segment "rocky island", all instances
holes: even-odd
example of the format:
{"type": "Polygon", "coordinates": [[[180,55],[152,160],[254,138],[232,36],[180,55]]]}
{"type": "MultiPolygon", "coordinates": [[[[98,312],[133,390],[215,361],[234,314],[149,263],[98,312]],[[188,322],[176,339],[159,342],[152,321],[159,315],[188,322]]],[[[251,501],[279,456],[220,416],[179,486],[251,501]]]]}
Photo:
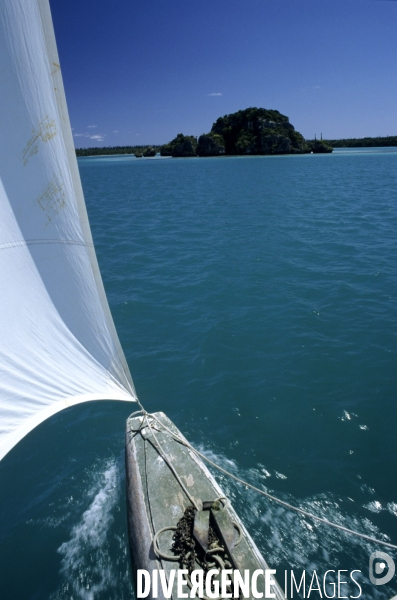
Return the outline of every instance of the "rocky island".
{"type": "Polygon", "coordinates": [[[307,142],[301,134],[295,130],[294,126],[289,122],[289,118],[278,111],[255,107],[243,110],[218,118],[212,127],[209,133],[201,135],[198,139],[193,136],[186,136],[180,133],[169,143],[160,147],[161,156],[185,157],[194,156],[249,155],[266,155],[316,153],[332,152],[332,147],[321,140],[307,142]]]}

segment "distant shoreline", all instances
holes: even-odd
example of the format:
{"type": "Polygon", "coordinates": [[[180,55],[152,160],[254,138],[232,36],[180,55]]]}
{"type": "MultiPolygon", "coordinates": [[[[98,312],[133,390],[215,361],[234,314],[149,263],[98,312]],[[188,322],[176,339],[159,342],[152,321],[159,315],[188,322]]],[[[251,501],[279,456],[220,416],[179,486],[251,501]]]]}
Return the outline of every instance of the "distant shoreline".
{"type": "MultiPolygon", "coordinates": [[[[397,147],[397,136],[387,136],[385,137],[380,137],[350,138],[334,140],[323,140],[328,144],[334,148],[364,148],[387,147],[397,147]]],[[[148,148],[153,148],[156,152],[160,152],[161,145],[143,145],[139,146],[125,146],[82,148],[76,148],[76,156],[81,157],[87,156],[134,155],[138,151],[143,151],[148,148]]]]}

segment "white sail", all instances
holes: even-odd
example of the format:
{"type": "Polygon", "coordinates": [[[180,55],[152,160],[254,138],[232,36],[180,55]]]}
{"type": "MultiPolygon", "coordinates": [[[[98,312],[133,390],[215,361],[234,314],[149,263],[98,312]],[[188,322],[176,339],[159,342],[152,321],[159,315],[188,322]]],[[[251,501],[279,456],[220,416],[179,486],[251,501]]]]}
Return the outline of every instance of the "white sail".
{"type": "Polygon", "coordinates": [[[48,0],[1,0],[0,7],[0,458],[4,456],[20,439],[46,418],[64,408],[83,401],[99,399],[135,400],[134,388],[109,310],[94,250],[76,161],[48,0]]]}

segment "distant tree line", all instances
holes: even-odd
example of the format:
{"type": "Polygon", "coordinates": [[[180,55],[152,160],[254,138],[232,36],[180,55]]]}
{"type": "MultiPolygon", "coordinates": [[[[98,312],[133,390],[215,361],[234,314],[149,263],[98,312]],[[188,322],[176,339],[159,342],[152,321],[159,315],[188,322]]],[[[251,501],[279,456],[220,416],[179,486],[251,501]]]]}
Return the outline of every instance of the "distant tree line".
{"type": "Polygon", "coordinates": [[[397,147],[397,136],[387,136],[385,137],[374,137],[356,138],[352,138],[332,140],[325,140],[327,144],[334,148],[353,147],[357,148],[362,147],[397,147]]]}
{"type": "Polygon", "coordinates": [[[133,154],[137,157],[152,157],[159,153],[163,156],[183,157],[194,156],[251,155],[269,154],[324,153],[332,152],[333,148],[356,147],[397,147],[397,136],[354,138],[330,140],[305,140],[301,134],[294,129],[288,118],[277,111],[258,108],[249,108],[220,118],[214,123],[210,132],[199,137],[185,135],[180,132],[169,144],[159,145],[141,145],[83,148],[76,149],[76,156],[87,156],[133,154]]]}
{"type": "Polygon", "coordinates": [[[139,154],[142,156],[149,152],[151,156],[160,151],[160,146],[136,145],[132,146],[124,146],[102,147],[84,148],[80,148],[76,149],[76,156],[91,156],[106,155],[129,154],[139,154]]]}

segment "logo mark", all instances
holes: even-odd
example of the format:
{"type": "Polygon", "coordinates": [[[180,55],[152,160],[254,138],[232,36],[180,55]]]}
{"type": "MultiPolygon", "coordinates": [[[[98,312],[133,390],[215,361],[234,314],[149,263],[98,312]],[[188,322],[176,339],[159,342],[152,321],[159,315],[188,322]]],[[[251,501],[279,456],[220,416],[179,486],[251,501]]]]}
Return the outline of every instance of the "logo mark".
{"type": "Polygon", "coordinates": [[[372,584],[379,585],[383,585],[389,582],[393,577],[395,573],[395,565],[394,561],[391,556],[384,552],[376,551],[370,555],[369,562],[369,577],[372,584]],[[387,572],[381,577],[376,577],[376,575],[380,575],[385,572],[387,566],[387,572]]]}

